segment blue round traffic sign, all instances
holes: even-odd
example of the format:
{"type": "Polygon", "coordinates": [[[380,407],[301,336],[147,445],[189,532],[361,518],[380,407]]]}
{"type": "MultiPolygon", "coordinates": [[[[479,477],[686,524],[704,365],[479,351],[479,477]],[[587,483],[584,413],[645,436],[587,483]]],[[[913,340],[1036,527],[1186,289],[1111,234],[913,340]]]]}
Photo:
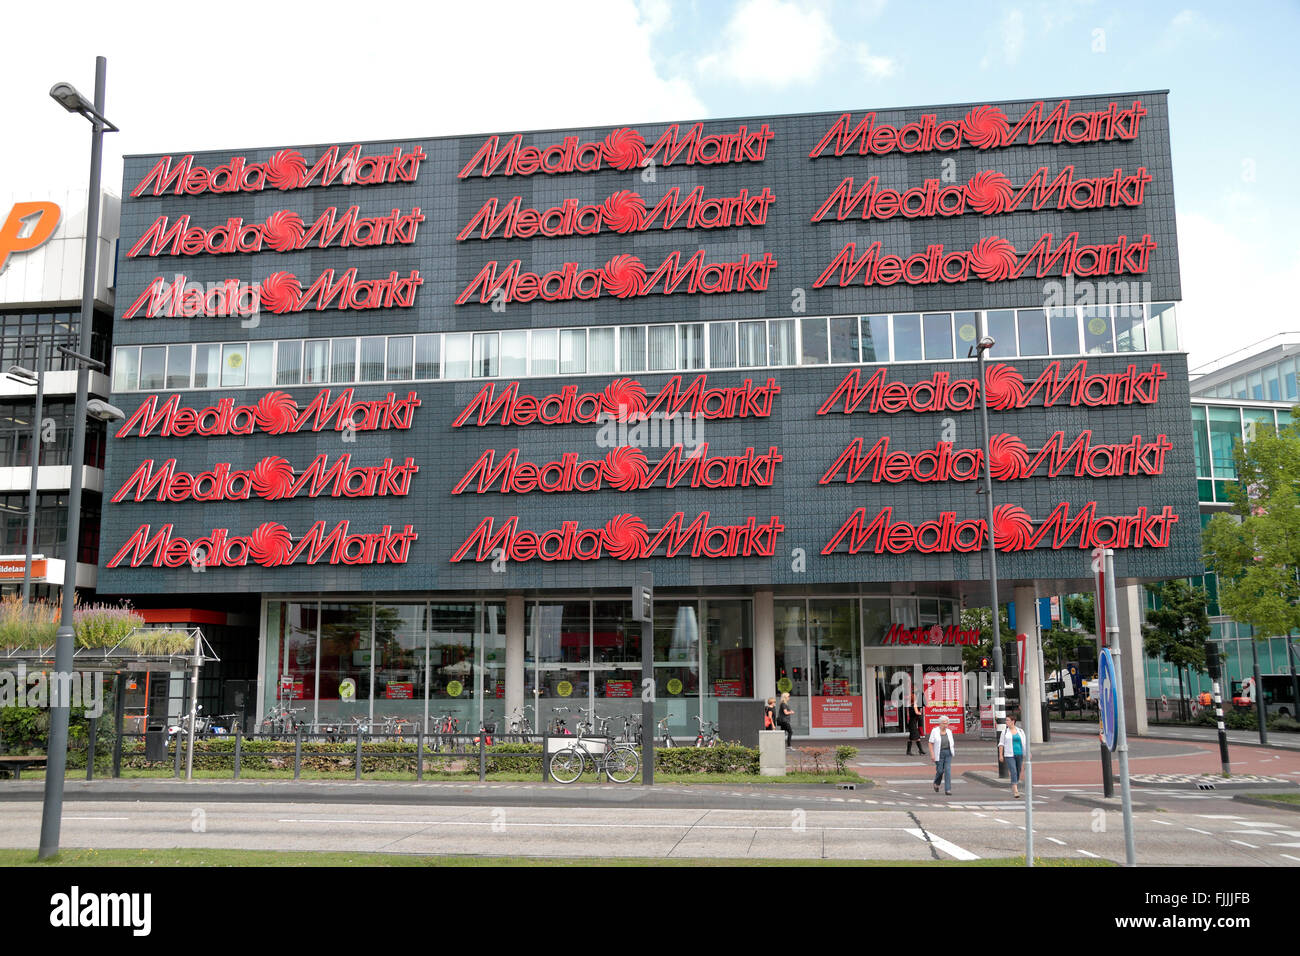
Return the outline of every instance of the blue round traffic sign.
{"type": "Polygon", "coordinates": [[[1114,751],[1116,744],[1118,717],[1117,679],[1111,655],[1108,648],[1102,648],[1099,660],[1099,706],[1103,739],[1108,749],[1114,751]]]}

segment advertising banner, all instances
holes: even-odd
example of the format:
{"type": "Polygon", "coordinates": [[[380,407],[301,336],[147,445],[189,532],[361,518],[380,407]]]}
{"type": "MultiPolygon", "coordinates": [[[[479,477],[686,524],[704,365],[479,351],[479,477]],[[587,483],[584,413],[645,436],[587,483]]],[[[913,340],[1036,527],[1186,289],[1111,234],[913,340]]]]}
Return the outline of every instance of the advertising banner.
{"type": "Polygon", "coordinates": [[[634,681],[630,680],[608,680],[605,684],[605,697],[610,698],[632,698],[634,695],[634,681]]]}
{"type": "Polygon", "coordinates": [[[833,734],[848,734],[852,732],[860,732],[863,725],[863,698],[859,696],[821,696],[812,698],[812,729],[814,733],[833,734]]]}
{"type": "Polygon", "coordinates": [[[947,716],[950,721],[949,730],[955,734],[965,733],[963,693],[962,664],[924,664],[923,668],[924,718],[924,730],[927,735],[938,725],[940,718],[947,716]]]}
{"type": "Polygon", "coordinates": [[[384,693],[385,698],[392,699],[413,699],[413,684],[410,682],[391,682],[386,685],[384,693]]]}

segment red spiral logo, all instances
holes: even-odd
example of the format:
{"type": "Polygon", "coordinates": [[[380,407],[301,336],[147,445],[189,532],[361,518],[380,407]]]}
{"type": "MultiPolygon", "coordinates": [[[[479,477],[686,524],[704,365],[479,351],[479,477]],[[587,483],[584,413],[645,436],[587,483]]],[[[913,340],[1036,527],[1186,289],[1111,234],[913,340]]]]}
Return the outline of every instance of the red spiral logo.
{"type": "Polygon", "coordinates": [[[268,500],[277,500],[285,497],[289,494],[294,477],[292,466],[286,459],[276,456],[264,457],[254,468],[252,476],[252,487],[259,496],[268,500]]]}
{"type": "Polygon", "coordinates": [[[628,514],[621,514],[609,520],[603,528],[602,533],[604,547],[609,555],[620,560],[633,560],[642,556],[649,542],[649,534],[644,522],[638,517],[628,514]]]}
{"type": "Polygon", "coordinates": [[[638,257],[627,254],[613,256],[605,265],[603,269],[604,280],[603,285],[604,289],[618,298],[629,298],[640,294],[647,278],[646,270],[638,257]]]}
{"type": "Polygon", "coordinates": [[[985,384],[989,406],[998,410],[1005,410],[1020,407],[1025,402],[1027,391],[1021,373],[1013,367],[1002,364],[987,367],[985,375],[985,384]]]}
{"type": "Polygon", "coordinates": [[[619,170],[628,170],[639,166],[645,154],[645,142],[640,133],[630,128],[618,128],[609,133],[603,143],[602,150],[605,158],[609,165],[619,170]]]}
{"type": "Polygon", "coordinates": [[[988,170],[977,173],[970,179],[964,188],[966,200],[975,210],[986,215],[991,215],[1005,211],[1013,199],[1014,190],[1010,180],[1000,172],[988,170]]]}
{"type": "Polygon", "coordinates": [[[982,150],[1001,146],[1010,130],[1009,120],[1000,108],[989,106],[980,106],[972,109],[967,113],[962,122],[966,141],[982,150]]]}
{"type": "Polygon", "coordinates": [[[617,233],[626,233],[641,229],[646,210],[645,202],[636,192],[629,190],[620,190],[609,196],[603,205],[602,221],[617,233]]]}
{"type": "Polygon", "coordinates": [[[978,241],[972,249],[969,260],[971,271],[987,281],[1000,281],[1008,279],[1017,264],[1017,254],[1014,245],[1008,240],[995,236],[990,236],[978,241]]]}
{"type": "Polygon", "coordinates": [[[267,181],[273,186],[281,190],[288,190],[298,188],[306,177],[308,170],[304,157],[297,151],[292,149],[281,149],[264,163],[267,181]]]}
{"type": "Polygon", "coordinates": [[[990,472],[993,478],[1000,481],[1009,481],[1024,477],[1029,467],[1030,457],[1025,443],[1017,437],[1009,434],[999,434],[990,439],[990,472]]]}
{"type": "Polygon", "coordinates": [[[256,404],[254,415],[257,426],[267,433],[277,435],[286,433],[292,428],[299,412],[298,406],[292,397],[282,390],[265,394],[256,404]]]}
{"type": "Polygon", "coordinates": [[[292,545],[292,537],[286,527],[276,522],[266,522],[256,528],[250,536],[249,555],[258,563],[267,567],[279,566],[285,563],[292,545]]]}
{"type": "Polygon", "coordinates": [[[995,547],[999,550],[1008,551],[1018,551],[1026,548],[1033,533],[1033,523],[1028,513],[1022,508],[1013,504],[1005,504],[995,507],[993,519],[995,547]]]}
{"type": "Polygon", "coordinates": [[[648,459],[640,449],[625,446],[621,446],[608,452],[602,465],[602,470],[605,478],[611,486],[621,491],[630,491],[640,489],[649,474],[648,459]]]}
{"type": "Polygon", "coordinates": [[[646,389],[637,381],[627,378],[619,378],[611,382],[604,391],[601,402],[605,411],[624,419],[643,414],[646,407],[646,389]]]}
{"type": "Polygon", "coordinates": [[[269,247],[278,252],[293,251],[305,237],[305,228],[300,216],[288,210],[281,210],[268,217],[263,227],[263,237],[269,247]]]}
{"type": "Polygon", "coordinates": [[[267,277],[259,286],[259,304],[277,315],[296,310],[303,292],[301,283],[292,272],[276,272],[267,277]]]}

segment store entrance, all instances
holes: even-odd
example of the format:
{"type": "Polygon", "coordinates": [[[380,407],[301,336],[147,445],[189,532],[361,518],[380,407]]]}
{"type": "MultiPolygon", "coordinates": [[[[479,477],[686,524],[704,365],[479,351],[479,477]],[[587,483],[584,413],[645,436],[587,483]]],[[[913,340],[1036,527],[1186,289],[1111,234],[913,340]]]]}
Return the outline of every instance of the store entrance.
{"type": "Polygon", "coordinates": [[[896,665],[878,665],[873,668],[874,674],[876,723],[877,734],[902,734],[907,732],[907,711],[911,694],[915,688],[915,665],[900,666],[896,665]]]}

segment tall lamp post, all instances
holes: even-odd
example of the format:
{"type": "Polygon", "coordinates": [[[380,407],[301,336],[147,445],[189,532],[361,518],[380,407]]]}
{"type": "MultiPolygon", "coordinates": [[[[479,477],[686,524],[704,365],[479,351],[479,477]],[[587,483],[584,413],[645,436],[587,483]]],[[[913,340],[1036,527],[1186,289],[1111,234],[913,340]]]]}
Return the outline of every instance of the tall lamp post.
{"type": "MultiPolygon", "coordinates": [[[[54,687],[68,687],[74,648],[74,608],[80,532],[79,526],[88,394],[88,373],[96,285],[103,133],[119,129],[104,117],[106,76],[106,58],[97,56],[93,105],[68,83],[57,83],[50,89],[50,96],[67,110],[82,115],[92,124],[92,130],[79,345],[76,353],[63,349],[59,350],[78,360],[77,388],[70,459],[71,482],[68,500],[67,537],[61,620],[56,636],[54,687]]],[[[50,730],[38,859],[46,859],[58,853],[70,714],[69,702],[64,693],[51,701],[50,730]]],[[[101,413],[108,408],[99,403],[101,413]]]]}
{"type": "MultiPolygon", "coordinates": [[[[987,352],[996,344],[993,338],[984,333],[972,349],[977,360],[980,387],[982,432],[984,453],[984,485],[982,492],[986,499],[986,514],[992,637],[994,717],[996,735],[1000,736],[1005,718],[1005,695],[1003,683],[1003,657],[1001,648],[996,553],[994,534],[994,509],[991,472],[991,437],[989,428],[986,372],[987,352]]],[[[999,778],[1007,775],[1003,761],[998,761],[999,778]]]]}
{"type": "Polygon", "coordinates": [[[26,547],[22,593],[22,602],[25,607],[30,602],[31,582],[34,547],[35,522],[41,443],[45,367],[47,363],[47,351],[44,343],[40,343],[37,348],[36,367],[34,371],[17,365],[11,366],[6,373],[8,378],[20,384],[36,387],[31,443],[29,454],[31,469],[26,536],[26,547]]]}

